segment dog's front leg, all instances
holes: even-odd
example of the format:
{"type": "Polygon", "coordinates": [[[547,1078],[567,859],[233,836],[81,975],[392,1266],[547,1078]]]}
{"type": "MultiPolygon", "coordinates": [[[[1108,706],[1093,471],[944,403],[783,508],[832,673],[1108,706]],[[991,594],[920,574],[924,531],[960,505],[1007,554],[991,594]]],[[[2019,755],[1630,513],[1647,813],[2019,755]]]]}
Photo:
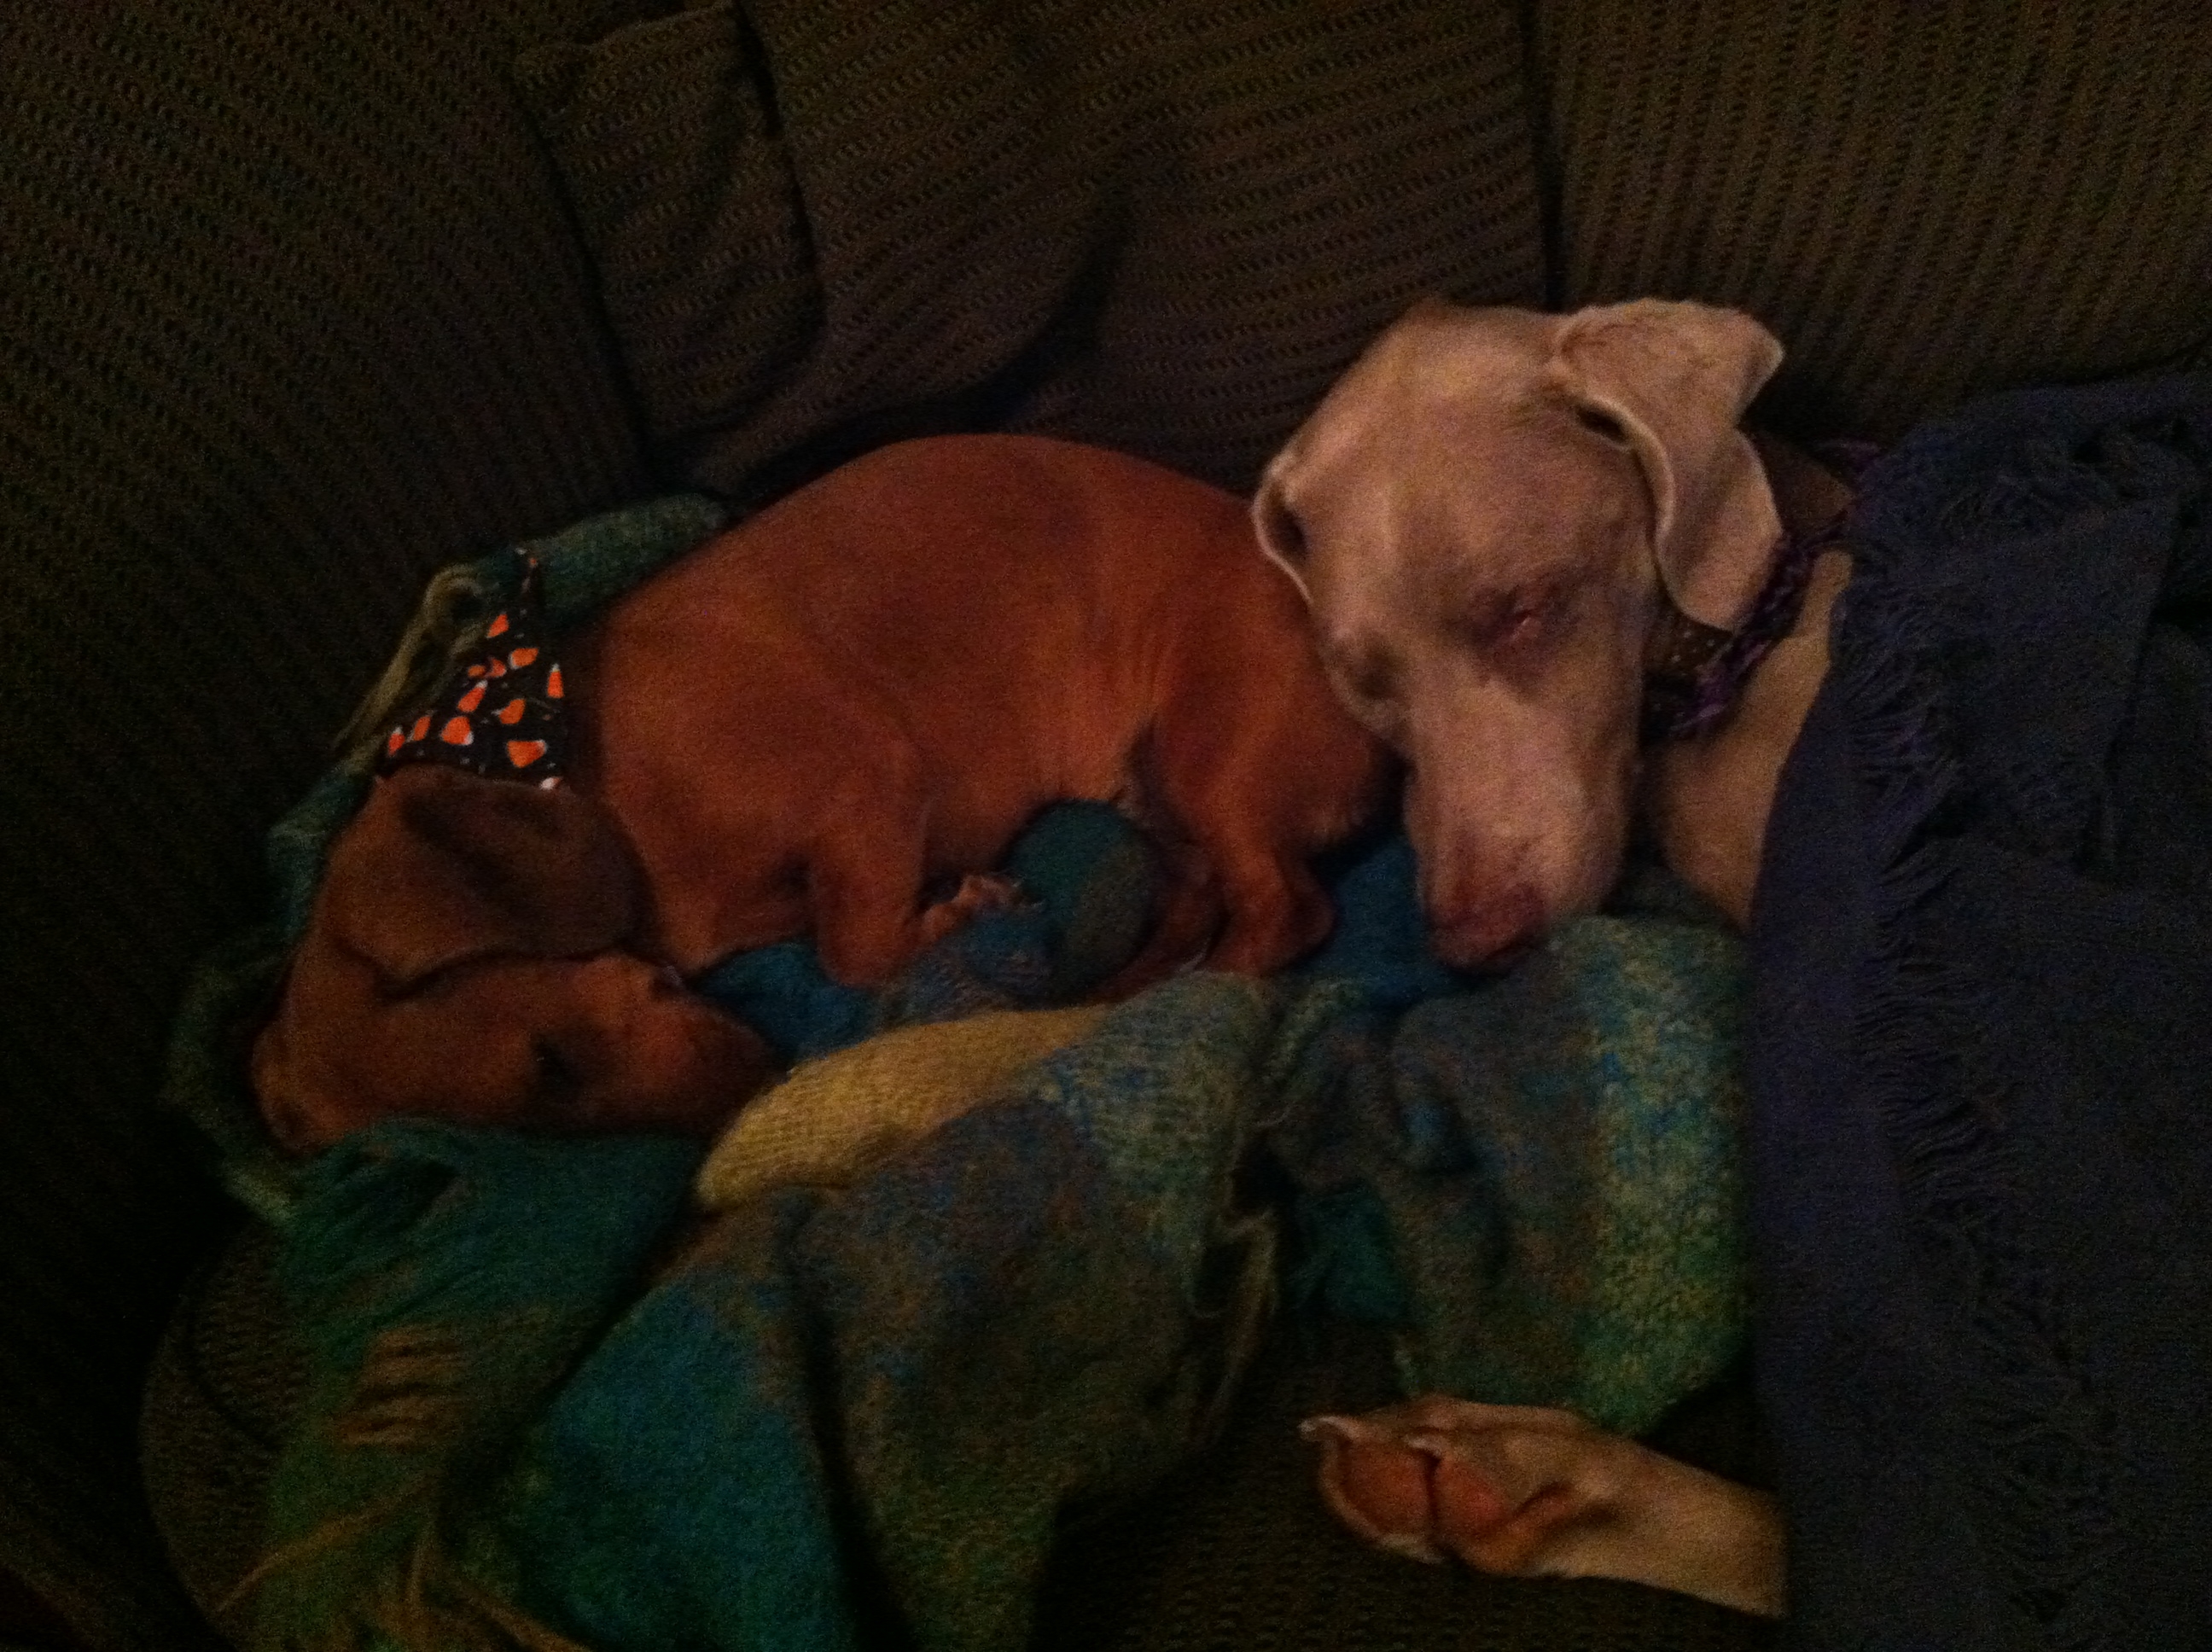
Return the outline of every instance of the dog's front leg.
{"type": "Polygon", "coordinates": [[[921,952],[926,944],[920,902],[925,878],[926,823],[920,799],[880,795],[864,800],[855,796],[809,848],[805,870],[814,941],[823,969],[834,981],[848,987],[879,987],[921,952]]]}
{"type": "Polygon", "coordinates": [[[1389,1550],[1433,1563],[1452,1554],[1480,1570],[1509,1576],[1609,1577],[1677,1591],[1754,1614],[1780,1616],[1784,1599],[1784,1543],[1779,1509],[1772,1498],[1600,1430],[1565,1411],[1485,1405],[1430,1395],[1362,1417],[1316,1417],[1302,1430],[1323,1448],[1321,1486],[1331,1509],[1363,1537],[1389,1550]]]}

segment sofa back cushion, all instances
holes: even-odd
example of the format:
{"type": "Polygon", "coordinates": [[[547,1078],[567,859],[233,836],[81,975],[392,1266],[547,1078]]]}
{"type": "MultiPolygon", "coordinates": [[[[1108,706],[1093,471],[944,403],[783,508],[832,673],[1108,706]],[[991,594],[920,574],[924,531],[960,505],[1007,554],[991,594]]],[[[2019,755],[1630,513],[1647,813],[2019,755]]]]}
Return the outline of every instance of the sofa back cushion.
{"type": "Polygon", "coordinates": [[[1491,302],[1541,301],[1541,248],[1519,26],[1508,0],[1249,0],[1209,7],[1164,0],[751,0],[740,10],[723,0],[527,55],[520,74],[599,268],[646,422],[687,480],[727,493],[762,495],[889,435],[1003,425],[1101,441],[1241,488],[1367,340],[1425,290],[1491,302]]]}
{"type": "Polygon", "coordinates": [[[2168,361],[2212,338],[2212,152],[2203,64],[2212,58],[2212,10],[2191,0],[2112,0],[2093,6],[1961,0],[1936,6],[1861,0],[1789,6],[1767,0],[1538,0],[1533,37],[1563,298],[1575,304],[1660,294],[1735,304],[1758,313],[1791,352],[1759,410],[1787,428],[1892,438],[1915,420],[1987,389],[2098,377],[2168,361]]]}

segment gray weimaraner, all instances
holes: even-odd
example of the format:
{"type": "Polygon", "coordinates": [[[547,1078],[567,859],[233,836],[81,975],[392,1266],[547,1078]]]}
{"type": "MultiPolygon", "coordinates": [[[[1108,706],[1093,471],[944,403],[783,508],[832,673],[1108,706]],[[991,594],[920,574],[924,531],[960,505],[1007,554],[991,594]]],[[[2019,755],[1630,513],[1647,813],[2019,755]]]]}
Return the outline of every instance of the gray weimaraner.
{"type": "MultiPolygon", "coordinates": [[[[1747,914],[1776,777],[1826,668],[1827,612],[1850,574],[1847,556],[1829,551],[1802,568],[1803,605],[1790,626],[1686,738],[1646,743],[1653,670],[1721,657],[1753,613],[1765,614],[1785,522],[1808,547],[1849,501],[1848,489],[1802,452],[1743,434],[1737,422],[1783,354],[1777,340],[1747,314],[1694,303],[1644,301],[1557,315],[1427,301],[1369,348],[1268,466],[1253,507],[1261,544],[1305,592],[1329,675],[1347,707],[1407,761],[1407,819],[1436,951],[1458,966],[1502,965],[1565,917],[1594,909],[1613,886],[1639,807],[1671,865],[1741,924],[1747,914]]],[[[1428,1397],[1363,1418],[1314,1418],[1328,1502],[1355,1530],[1385,1546],[1432,1560],[1449,1552],[1493,1572],[1631,1578],[1771,1615],[1783,1607],[1783,1537],[1773,1500],[1553,1412],[1428,1397]]]]}
{"type": "Polygon", "coordinates": [[[1565,917],[1594,909],[1615,881],[1640,793],[1671,864],[1740,921],[1747,909],[1774,778],[1826,665],[1826,613],[1849,571],[1839,553],[1816,564],[1797,628],[1767,655],[1727,719],[1703,738],[1638,750],[1647,665],[1656,643],[1735,631],[1762,595],[1788,513],[1818,524],[1848,500],[1841,483],[1781,443],[1754,445],[1736,420],[1780,360],[1780,345],[1748,315],[1700,305],[1645,301],[1560,315],[1424,303],[1385,332],[1347,373],[1268,466],[1254,506],[1261,544],[1305,592],[1330,675],[1346,704],[1407,760],[1407,820],[1421,870],[1422,896],[1440,956],[1461,966],[1507,959],[1565,917]]]}

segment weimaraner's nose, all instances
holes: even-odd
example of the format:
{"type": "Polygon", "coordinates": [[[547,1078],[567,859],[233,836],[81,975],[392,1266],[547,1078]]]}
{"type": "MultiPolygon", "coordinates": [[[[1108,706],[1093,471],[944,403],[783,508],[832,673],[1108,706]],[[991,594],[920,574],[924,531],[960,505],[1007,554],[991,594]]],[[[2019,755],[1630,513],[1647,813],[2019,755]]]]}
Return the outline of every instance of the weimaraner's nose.
{"type": "Polygon", "coordinates": [[[1547,918],[1540,898],[1533,885],[1513,883],[1462,911],[1432,909],[1429,915],[1433,944],[1438,956],[1455,968],[1500,970],[1517,961],[1542,938],[1547,918]]]}

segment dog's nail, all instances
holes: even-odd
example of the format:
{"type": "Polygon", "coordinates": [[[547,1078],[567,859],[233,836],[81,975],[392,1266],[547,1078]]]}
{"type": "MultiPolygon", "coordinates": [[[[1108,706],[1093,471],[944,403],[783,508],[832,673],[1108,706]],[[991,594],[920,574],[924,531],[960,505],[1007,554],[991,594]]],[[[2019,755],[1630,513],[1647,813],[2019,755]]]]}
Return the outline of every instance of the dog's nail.
{"type": "Polygon", "coordinates": [[[1447,1558],[1443,1552],[1422,1536],[1409,1533],[1382,1533],[1371,1539],[1377,1546],[1389,1552],[1430,1565],[1443,1565],[1447,1558]]]}

